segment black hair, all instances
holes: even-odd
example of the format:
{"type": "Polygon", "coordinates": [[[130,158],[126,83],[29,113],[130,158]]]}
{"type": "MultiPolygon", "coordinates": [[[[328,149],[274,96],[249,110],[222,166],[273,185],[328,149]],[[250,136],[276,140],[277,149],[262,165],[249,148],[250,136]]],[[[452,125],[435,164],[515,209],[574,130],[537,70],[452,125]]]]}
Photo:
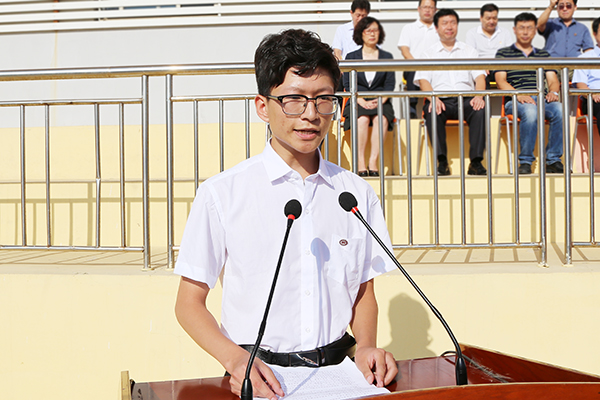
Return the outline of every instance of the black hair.
{"type": "Polygon", "coordinates": [[[597,34],[600,23],[600,17],[595,19],[594,19],[592,23],[592,30],[595,36],[597,34]]]}
{"type": "Polygon", "coordinates": [[[438,22],[441,17],[448,16],[453,16],[456,18],[456,22],[459,23],[460,20],[458,15],[456,11],[452,9],[449,9],[445,8],[443,9],[439,9],[434,16],[433,21],[436,28],[438,27],[438,22]]]}
{"type": "MultiPolygon", "coordinates": [[[[421,6],[421,4],[423,0],[419,0],[418,2],[418,6],[421,6]]],[[[436,7],[437,5],[437,0],[432,0],[434,3],[436,7]]]]}
{"type": "Polygon", "coordinates": [[[268,96],[272,89],[282,84],[289,69],[293,68],[297,69],[296,73],[301,76],[307,75],[320,68],[330,75],[335,90],[338,86],[341,73],[332,48],[327,44],[321,41],[316,33],[299,29],[289,29],[276,34],[267,35],[261,42],[255,52],[254,65],[259,95],[268,96]]]}
{"type": "Polygon", "coordinates": [[[518,22],[526,22],[533,21],[537,26],[537,17],[532,13],[528,12],[524,12],[519,14],[514,18],[514,26],[516,26],[518,22]]]}
{"type": "Polygon", "coordinates": [[[484,5],[483,5],[480,10],[480,17],[483,17],[485,12],[495,12],[493,11],[499,12],[499,8],[494,4],[492,3],[488,3],[484,5]]]}
{"type": "Polygon", "coordinates": [[[370,11],[370,2],[367,0],[353,0],[352,4],[351,5],[351,11],[354,12],[358,9],[362,9],[366,11],[368,14],[370,11]]]}
{"type": "Polygon", "coordinates": [[[363,18],[359,21],[354,29],[353,35],[353,39],[356,44],[360,45],[364,44],[362,37],[364,30],[373,23],[377,23],[379,31],[379,35],[377,44],[382,44],[385,38],[385,32],[381,23],[376,18],[367,16],[363,18]]]}

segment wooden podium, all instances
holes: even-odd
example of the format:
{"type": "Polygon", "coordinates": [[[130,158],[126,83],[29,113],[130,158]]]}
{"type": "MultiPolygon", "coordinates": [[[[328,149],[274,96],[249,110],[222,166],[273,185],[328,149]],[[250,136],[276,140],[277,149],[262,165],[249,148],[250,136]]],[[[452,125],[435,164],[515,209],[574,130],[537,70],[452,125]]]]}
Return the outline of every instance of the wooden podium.
{"type": "MultiPolygon", "coordinates": [[[[397,361],[399,371],[395,381],[387,387],[392,393],[371,398],[379,398],[388,400],[403,399],[433,399],[440,400],[463,399],[545,399],[591,399],[600,400],[600,377],[503,354],[468,345],[460,345],[467,362],[469,386],[455,386],[454,355],[419,359],[397,361]]],[[[127,372],[122,374],[122,400],[196,400],[200,399],[223,400],[239,400],[230,392],[229,377],[211,378],[143,383],[131,383],[127,372]]]]}

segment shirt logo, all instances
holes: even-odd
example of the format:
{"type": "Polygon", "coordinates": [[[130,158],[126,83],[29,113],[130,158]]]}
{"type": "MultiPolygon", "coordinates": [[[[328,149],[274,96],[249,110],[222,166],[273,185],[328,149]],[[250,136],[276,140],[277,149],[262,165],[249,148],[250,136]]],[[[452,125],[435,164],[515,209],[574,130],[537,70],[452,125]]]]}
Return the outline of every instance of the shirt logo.
{"type": "Polygon", "coordinates": [[[342,246],[346,246],[348,243],[348,241],[344,239],[341,239],[339,242],[340,245],[342,246]]]}

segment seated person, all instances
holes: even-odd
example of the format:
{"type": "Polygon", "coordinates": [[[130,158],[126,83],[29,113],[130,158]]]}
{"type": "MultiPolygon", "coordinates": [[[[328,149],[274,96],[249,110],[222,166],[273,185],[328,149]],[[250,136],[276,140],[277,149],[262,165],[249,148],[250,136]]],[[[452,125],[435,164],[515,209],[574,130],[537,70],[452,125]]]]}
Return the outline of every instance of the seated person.
{"type": "MultiPolygon", "coordinates": [[[[457,58],[461,59],[478,58],[477,51],[463,42],[456,40],[458,30],[459,16],[453,9],[441,9],[434,15],[434,24],[441,40],[423,53],[423,58],[430,59],[442,59],[457,58]]],[[[463,71],[418,71],[415,76],[415,84],[419,85],[422,91],[459,91],[486,90],[485,71],[481,70],[463,71]]],[[[481,96],[463,97],[464,116],[469,127],[469,136],[470,148],[469,152],[470,162],[467,174],[474,175],[484,175],[488,172],[482,164],[485,145],[485,102],[481,96]]],[[[431,98],[426,98],[423,108],[429,139],[433,141],[432,114],[437,116],[437,147],[438,175],[451,175],[447,159],[446,128],[446,120],[458,118],[458,97],[441,97],[436,99],[436,110],[432,110],[431,98]]]]}
{"type": "MultiPolygon", "coordinates": [[[[358,98],[358,158],[357,162],[359,176],[379,176],[379,166],[378,162],[379,152],[379,139],[378,98],[358,98]],[[366,145],[370,138],[370,153],[367,166],[365,159],[366,145]],[[372,127],[370,136],[369,131],[370,125],[372,127]]],[[[346,60],[366,60],[393,59],[392,54],[381,49],[378,45],[384,43],[385,33],[381,24],[378,20],[372,17],[365,17],[357,25],[354,32],[354,41],[362,47],[346,56],[346,60]]],[[[395,75],[394,71],[382,72],[357,72],[357,91],[393,91],[395,86],[395,75]]],[[[383,106],[383,136],[385,141],[386,132],[393,129],[394,113],[390,98],[385,97],[381,99],[383,106]]],[[[345,123],[344,130],[350,129],[350,107],[346,106],[344,110],[345,123]]],[[[346,91],[350,91],[350,80],[349,73],[344,73],[344,87],[346,91]]]]}
{"type": "MultiPolygon", "coordinates": [[[[335,92],[341,73],[332,49],[313,33],[301,30],[287,30],[264,38],[255,53],[255,64],[258,89],[255,104],[258,116],[269,125],[272,135],[263,152],[207,180],[200,185],[186,224],[175,269],[181,277],[175,308],[177,319],[193,340],[220,362],[231,375],[231,391],[239,397],[249,355],[246,345],[255,343],[279,255],[286,222],[283,208],[290,199],[298,198],[304,211],[291,230],[261,347],[259,357],[272,357],[278,365],[288,366],[291,358],[297,366],[322,366],[334,364],[353,354],[356,365],[367,381],[381,387],[390,383],[398,371],[392,354],[376,347],[377,307],[373,286],[373,278],[396,267],[358,219],[345,212],[338,204],[339,193],[350,191],[355,195],[365,217],[391,249],[391,244],[379,200],[369,183],[321,157],[319,146],[329,131],[333,117],[339,106],[335,92]],[[208,294],[220,278],[223,285],[221,327],[205,304],[208,294]],[[349,325],[356,340],[346,332],[349,325]]],[[[252,365],[251,376],[254,396],[274,400],[286,394],[270,368],[259,358],[252,365]]]]}
{"type": "MultiPolygon", "coordinates": [[[[546,147],[546,173],[563,173],[563,165],[560,159],[563,153],[562,107],[559,101],[559,93],[560,85],[556,72],[548,69],[545,73],[545,77],[549,90],[545,97],[545,117],[549,122],[548,143],[546,147]]],[[[532,174],[531,164],[535,161],[534,150],[537,138],[538,129],[537,110],[537,96],[522,95],[517,97],[518,104],[517,113],[519,120],[519,138],[520,146],[518,174],[532,174]]],[[[514,20],[514,30],[517,42],[511,46],[500,49],[496,54],[496,58],[549,58],[550,54],[546,51],[533,47],[532,42],[536,34],[536,26],[537,18],[533,13],[524,12],[516,16],[514,20]]],[[[507,71],[494,71],[498,89],[502,90],[537,89],[536,70],[511,70],[507,71]]],[[[513,108],[512,97],[506,97],[505,109],[507,114],[513,114],[513,108]]]]}
{"type": "MultiPolygon", "coordinates": [[[[596,69],[590,69],[586,70],[575,70],[573,77],[573,83],[580,89],[592,89],[596,90],[600,89],[600,70],[596,69]]],[[[599,33],[600,18],[596,18],[592,23],[592,28],[593,34],[596,40],[597,44],[592,50],[580,55],[581,58],[600,58],[600,31],[599,33]]],[[[598,131],[600,134],[600,94],[592,94],[593,108],[592,112],[596,120],[598,131]]],[[[582,97],[582,113],[587,115],[588,105],[588,95],[582,97]]]]}

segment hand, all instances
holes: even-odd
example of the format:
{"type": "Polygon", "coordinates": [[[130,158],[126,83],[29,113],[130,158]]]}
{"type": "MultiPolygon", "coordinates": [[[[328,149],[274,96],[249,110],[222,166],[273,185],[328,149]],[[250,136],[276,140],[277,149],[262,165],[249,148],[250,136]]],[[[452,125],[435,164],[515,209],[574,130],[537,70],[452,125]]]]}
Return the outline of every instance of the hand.
{"type": "MultiPolygon", "coordinates": [[[[440,115],[444,110],[445,112],[445,105],[443,101],[441,99],[437,98],[436,101],[436,115],[440,115]]],[[[431,113],[432,109],[432,104],[430,99],[429,108],[429,113],[431,113]]]]}
{"type": "Polygon", "coordinates": [[[595,94],[591,96],[593,97],[592,98],[595,103],[599,103],[600,101],[600,94],[595,94]]]}
{"type": "Polygon", "coordinates": [[[527,96],[523,95],[521,96],[517,96],[517,100],[519,103],[526,104],[536,104],[536,102],[531,96],[527,96]]]}
{"type": "MultiPolygon", "coordinates": [[[[263,397],[272,400],[277,400],[277,395],[281,397],[285,396],[280,384],[275,377],[271,369],[259,359],[255,358],[250,376],[252,384],[254,397],[263,397]]],[[[231,392],[237,396],[241,396],[241,388],[243,383],[250,354],[245,351],[231,364],[235,366],[227,369],[231,376],[230,380],[231,392]]]]}
{"type": "Polygon", "coordinates": [[[374,384],[378,387],[382,387],[388,385],[396,376],[398,372],[397,366],[393,355],[383,349],[372,347],[360,347],[356,349],[355,360],[355,364],[363,374],[369,384],[374,384]]]}
{"type": "Polygon", "coordinates": [[[363,98],[359,98],[357,101],[360,106],[366,109],[373,109],[377,108],[378,103],[377,99],[367,100],[363,98]]]}
{"type": "Polygon", "coordinates": [[[555,8],[558,2],[558,0],[550,0],[550,6],[553,10],[555,8]]]}
{"type": "Polygon", "coordinates": [[[477,111],[483,109],[485,105],[485,101],[483,100],[482,96],[476,96],[471,99],[470,104],[472,106],[473,110],[477,111]]]}
{"type": "Polygon", "coordinates": [[[555,102],[559,100],[559,96],[552,92],[549,92],[546,96],[545,98],[547,102],[555,102]]]}

